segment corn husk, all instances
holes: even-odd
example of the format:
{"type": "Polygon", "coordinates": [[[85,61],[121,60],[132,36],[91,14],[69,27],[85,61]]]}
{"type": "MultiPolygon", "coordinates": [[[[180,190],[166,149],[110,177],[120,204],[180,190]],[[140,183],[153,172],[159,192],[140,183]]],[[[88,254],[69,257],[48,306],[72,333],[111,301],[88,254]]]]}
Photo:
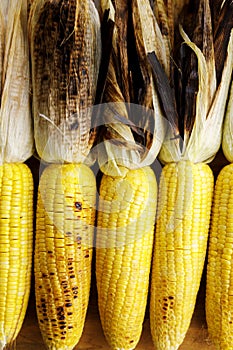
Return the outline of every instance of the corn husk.
{"type": "Polygon", "coordinates": [[[47,0],[33,0],[29,17],[30,39],[32,74],[33,102],[34,131],[36,147],[39,157],[47,162],[88,162],[88,155],[95,139],[95,133],[92,129],[92,108],[95,98],[101,52],[101,39],[99,14],[92,0],[79,1],[75,0],[67,1],[61,0],[56,2],[47,0]]]}
{"type": "Polygon", "coordinates": [[[233,80],[231,83],[231,87],[228,100],[225,119],[224,121],[223,132],[222,146],[223,152],[227,160],[232,163],[233,161],[233,80]]]}
{"type": "Polygon", "coordinates": [[[0,115],[0,163],[7,162],[23,162],[29,158],[33,153],[33,139],[32,122],[30,110],[29,88],[30,88],[28,39],[27,26],[27,1],[21,0],[10,0],[8,1],[2,0],[0,6],[0,25],[1,29],[0,60],[1,86],[0,87],[1,96],[0,115]]]}
{"type": "MultiPolygon", "coordinates": [[[[194,113],[191,117],[191,122],[188,120],[184,120],[184,138],[174,138],[174,128],[172,124],[167,124],[167,130],[166,137],[161,149],[159,157],[162,163],[175,162],[182,160],[189,160],[193,162],[210,162],[215,156],[220,147],[221,143],[222,127],[228,93],[232,77],[233,51],[233,46],[232,30],[228,40],[227,35],[227,52],[224,51],[224,46],[219,50],[225,52],[224,57],[223,68],[221,71],[221,76],[218,85],[216,81],[216,73],[218,70],[218,57],[215,58],[213,48],[213,36],[211,32],[210,10],[207,2],[200,1],[199,11],[201,11],[205,20],[202,35],[201,48],[192,41],[180,25],[180,31],[184,44],[188,46],[196,56],[198,69],[197,73],[198,79],[197,89],[195,99],[194,113]]],[[[186,102],[193,103],[191,99],[186,102]]]]}
{"type": "Polygon", "coordinates": [[[114,2],[114,7],[111,0],[102,0],[101,4],[102,8],[102,13],[109,9],[109,16],[115,23],[115,27],[112,40],[112,54],[110,58],[105,90],[103,99],[104,105],[102,112],[103,120],[106,130],[103,134],[102,141],[98,146],[98,159],[101,171],[108,175],[117,176],[122,176],[127,169],[134,169],[152,164],[156,158],[161,146],[164,134],[163,121],[163,115],[154,83],[151,70],[147,60],[147,53],[152,49],[156,51],[160,57],[165,67],[167,67],[167,58],[165,53],[164,46],[161,33],[157,24],[151,7],[149,1],[132,1],[132,7],[128,10],[128,5],[122,1],[114,2]],[[142,94],[140,95],[134,87],[134,70],[130,71],[131,65],[130,58],[126,55],[129,45],[136,45],[129,50],[134,50],[139,62],[137,74],[141,75],[143,83],[142,94]],[[128,29],[129,22],[127,18],[129,11],[132,13],[132,19],[133,25],[129,30],[133,30],[133,39],[128,37],[128,29]],[[124,8],[125,14],[120,19],[118,13],[119,8],[124,8]]]}

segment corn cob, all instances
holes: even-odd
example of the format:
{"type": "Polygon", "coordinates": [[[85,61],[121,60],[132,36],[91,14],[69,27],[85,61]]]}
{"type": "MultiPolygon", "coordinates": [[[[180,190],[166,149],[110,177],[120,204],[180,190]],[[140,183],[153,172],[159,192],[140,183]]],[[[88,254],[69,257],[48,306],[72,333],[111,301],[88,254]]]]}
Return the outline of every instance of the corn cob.
{"type": "Polygon", "coordinates": [[[145,54],[152,48],[160,46],[155,34],[151,45],[149,39],[151,31],[146,27],[153,28],[152,10],[149,1],[132,1],[131,5],[122,0],[112,1],[107,1],[110,12],[110,17],[115,23],[112,41],[112,53],[109,64],[103,101],[108,103],[103,112],[107,133],[103,134],[104,147],[99,146],[98,161],[103,175],[100,185],[100,194],[97,220],[96,253],[96,274],[98,297],[98,305],[102,327],[107,341],[111,349],[134,349],[137,345],[141,335],[147,301],[149,280],[154,233],[154,228],[157,199],[157,185],[155,175],[150,166],[155,159],[160,148],[163,136],[163,129],[160,130],[162,115],[153,83],[152,74],[145,54]],[[142,77],[141,86],[136,86],[137,74],[142,77]],[[128,56],[129,47],[134,52],[136,57],[128,56]],[[150,122],[154,129],[149,129],[150,122]],[[133,105],[137,100],[138,106],[133,105]],[[137,142],[140,138],[145,141],[137,142]],[[156,139],[155,134],[160,136],[156,139]],[[132,13],[132,24],[130,19],[132,13]]]}
{"type": "Polygon", "coordinates": [[[151,297],[150,305],[152,338],[157,349],[176,349],[182,343],[188,329],[194,309],[202,273],[206,252],[213,187],[213,177],[212,172],[207,164],[200,163],[194,164],[188,161],[181,161],[177,163],[166,164],[163,169],[159,185],[158,208],[156,228],[156,234],[152,272],[151,297]]]}
{"type": "Polygon", "coordinates": [[[48,349],[74,349],[82,334],[88,305],[91,277],[91,269],[96,188],[94,175],[87,165],[92,165],[93,159],[87,159],[94,140],[95,132],[91,132],[92,124],[92,106],[94,102],[100,57],[100,24],[97,10],[92,0],[80,1],[76,0],[66,1],[48,1],[32,0],[29,16],[30,40],[32,69],[33,111],[36,149],[40,158],[49,163],[40,179],[37,206],[35,254],[35,283],[37,316],[43,339],[48,349]]]}
{"type": "Polygon", "coordinates": [[[11,344],[16,338],[21,328],[26,312],[30,290],[33,234],[32,233],[33,201],[33,183],[31,173],[29,169],[25,164],[15,163],[6,163],[0,166],[0,196],[1,200],[0,205],[0,270],[1,268],[0,280],[0,349],[2,349],[7,345],[11,344]]]}
{"type": "MultiPolygon", "coordinates": [[[[203,270],[206,252],[213,187],[213,175],[207,163],[212,160],[219,148],[221,143],[222,124],[232,72],[232,38],[228,44],[228,48],[219,84],[217,86],[216,77],[220,62],[215,60],[213,46],[213,42],[209,3],[200,0],[196,15],[196,28],[192,34],[192,41],[180,25],[180,33],[186,45],[193,50],[185,55],[185,62],[180,61],[182,72],[182,81],[178,80],[175,95],[165,86],[169,86],[168,78],[162,71],[158,61],[153,55],[148,56],[154,69],[162,102],[169,121],[166,137],[160,151],[159,158],[165,165],[162,171],[159,189],[155,242],[152,269],[150,308],[150,320],[152,337],[156,349],[161,350],[169,349],[173,350],[177,349],[183,341],[189,327],[193,313],[203,270]],[[200,30],[203,26],[205,29],[200,36],[200,30]]],[[[168,77],[172,81],[174,77],[168,77]]]]}
{"type": "Polygon", "coordinates": [[[141,334],[147,299],[153,240],[154,236],[154,226],[156,205],[154,205],[157,195],[157,186],[155,176],[149,166],[135,170],[128,170],[124,177],[113,177],[109,175],[103,175],[100,188],[100,197],[97,227],[96,273],[100,316],[106,338],[112,349],[135,349],[141,334]]]}
{"type": "Polygon", "coordinates": [[[0,350],[12,345],[18,335],[25,317],[30,291],[33,241],[33,178],[30,170],[23,162],[31,156],[33,151],[32,123],[29,105],[29,55],[27,41],[27,1],[2,0],[0,4],[0,96],[0,211],[0,340],[0,350]]]}
{"type": "Polygon", "coordinates": [[[215,188],[210,231],[208,254],[206,290],[206,315],[208,331],[213,342],[217,349],[226,350],[232,348],[233,338],[232,313],[233,315],[232,288],[233,279],[231,263],[232,259],[233,240],[232,231],[232,215],[231,210],[233,194],[232,193],[233,169],[232,158],[233,160],[232,146],[233,142],[232,129],[233,95],[233,83],[231,83],[231,91],[229,95],[229,100],[224,123],[222,146],[225,157],[231,163],[223,168],[217,178],[215,188]]]}
{"type": "Polygon", "coordinates": [[[83,328],[88,304],[91,276],[91,270],[93,239],[93,233],[95,214],[96,181],[93,173],[85,164],[68,164],[60,165],[52,164],[43,171],[40,181],[37,208],[37,214],[35,252],[35,282],[36,304],[38,319],[44,341],[48,349],[73,349],[81,336],[83,328]]]}

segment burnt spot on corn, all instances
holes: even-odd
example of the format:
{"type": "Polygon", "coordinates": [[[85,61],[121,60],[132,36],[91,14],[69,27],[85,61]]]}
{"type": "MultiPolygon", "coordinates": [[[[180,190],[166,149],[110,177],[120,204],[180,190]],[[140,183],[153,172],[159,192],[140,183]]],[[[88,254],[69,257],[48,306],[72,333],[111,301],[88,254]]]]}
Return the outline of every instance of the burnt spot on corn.
{"type": "Polygon", "coordinates": [[[67,307],[71,307],[72,305],[72,303],[66,303],[65,306],[67,307]]]}
{"type": "Polygon", "coordinates": [[[82,209],[82,203],[80,202],[75,202],[74,205],[76,211],[81,211],[82,209]]]}

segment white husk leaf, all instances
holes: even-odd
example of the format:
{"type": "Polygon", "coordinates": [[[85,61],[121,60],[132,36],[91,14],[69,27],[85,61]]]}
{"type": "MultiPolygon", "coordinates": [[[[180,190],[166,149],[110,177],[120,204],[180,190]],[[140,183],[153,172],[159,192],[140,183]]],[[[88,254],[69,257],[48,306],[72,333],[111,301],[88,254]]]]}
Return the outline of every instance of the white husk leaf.
{"type": "Polygon", "coordinates": [[[223,133],[222,146],[223,152],[226,158],[229,162],[233,163],[233,81],[231,84],[231,88],[228,101],[225,119],[224,118],[223,133]]]}
{"type": "Polygon", "coordinates": [[[1,1],[1,10],[3,5],[7,20],[5,29],[4,54],[2,70],[2,88],[0,114],[0,163],[7,162],[23,162],[29,158],[33,153],[33,141],[32,122],[30,110],[29,90],[30,88],[29,65],[28,35],[27,32],[27,3],[23,0],[9,0],[9,6],[4,6],[5,1],[1,1]]]}
{"type": "Polygon", "coordinates": [[[141,0],[133,0],[138,11],[138,19],[141,23],[141,25],[146,52],[149,53],[154,51],[165,71],[168,77],[170,74],[170,57],[168,53],[169,51],[169,44],[162,35],[158,24],[156,20],[150,5],[149,1],[141,0]]]}
{"type": "Polygon", "coordinates": [[[187,41],[187,42],[197,55],[198,61],[199,86],[197,98],[196,119],[189,139],[185,139],[182,149],[180,151],[179,143],[179,139],[173,139],[173,131],[171,126],[168,126],[165,141],[162,146],[159,158],[163,163],[174,162],[181,160],[189,160],[195,163],[199,162],[203,162],[207,163],[212,161],[220,147],[221,143],[222,127],[226,104],[229,88],[231,81],[233,65],[233,31],[232,29],[228,45],[227,56],[225,62],[221,81],[214,95],[210,108],[208,108],[209,105],[208,100],[209,96],[206,96],[206,91],[208,91],[208,87],[206,85],[209,79],[206,63],[202,54],[196,46],[187,41]]]}
{"type": "Polygon", "coordinates": [[[0,97],[2,94],[2,81],[3,63],[4,54],[5,38],[5,23],[2,9],[1,8],[2,3],[0,3],[0,97]]]}

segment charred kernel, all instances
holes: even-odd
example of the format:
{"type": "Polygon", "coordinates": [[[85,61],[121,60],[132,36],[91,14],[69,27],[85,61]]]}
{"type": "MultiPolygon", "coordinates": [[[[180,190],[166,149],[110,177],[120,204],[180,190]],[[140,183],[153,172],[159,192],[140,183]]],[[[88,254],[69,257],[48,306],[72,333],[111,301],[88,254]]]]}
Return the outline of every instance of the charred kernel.
{"type": "Polygon", "coordinates": [[[72,232],[68,231],[70,232],[66,232],[67,237],[68,236],[71,236],[72,234],[72,232]]]}
{"type": "Polygon", "coordinates": [[[43,303],[47,301],[43,298],[41,298],[41,302],[43,303]]]}
{"type": "Polygon", "coordinates": [[[73,270],[73,267],[69,267],[68,270],[73,270]]]}
{"type": "Polygon", "coordinates": [[[65,306],[67,307],[71,307],[72,305],[72,303],[66,303],[65,306]]]}
{"type": "Polygon", "coordinates": [[[42,289],[42,286],[40,284],[39,289],[42,289]]]}
{"type": "Polygon", "coordinates": [[[70,275],[70,278],[75,278],[75,275],[70,275]]]}
{"type": "Polygon", "coordinates": [[[43,316],[46,317],[47,315],[47,313],[43,313],[43,316]]]}
{"type": "Polygon", "coordinates": [[[68,326],[68,329],[72,329],[74,327],[72,326],[68,326]]]}
{"type": "MultiPolygon", "coordinates": [[[[65,335],[66,333],[66,331],[62,331],[61,334],[61,335],[65,335]]],[[[64,337],[64,339],[65,339],[65,338],[64,337]]]]}
{"type": "Polygon", "coordinates": [[[79,297],[75,295],[73,298],[75,299],[79,297]]]}
{"type": "Polygon", "coordinates": [[[82,209],[82,203],[80,202],[75,202],[74,204],[76,209],[79,211],[83,210],[82,209]]]}
{"type": "Polygon", "coordinates": [[[78,294],[78,291],[73,291],[74,296],[76,294],[78,294]]]}
{"type": "Polygon", "coordinates": [[[65,329],[67,327],[65,326],[60,326],[59,328],[61,329],[65,329]]]}
{"type": "Polygon", "coordinates": [[[44,321],[42,320],[40,320],[40,323],[44,323],[44,321]]]}
{"type": "Polygon", "coordinates": [[[89,254],[87,254],[86,253],[85,258],[89,258],[89,254]]]}
{"type": "Polygon", "coordinates": [[[60,307],[57,307],[57,311],[64,311],[64,308],[62,306],[58,306],[60,307]]]}
{"type": "Polygon", "coordinates": [[[42,276],[44,278],[48,277],[47,276],[47,274],[43,273],[42,276]]]}
{"type": "Polygon", "coordinates": [[[70,316],[74,313],[71,312],[68,312],[67,315],[70,316]]]}
{"type": "Polygon", "coordinates": [[[67,323],[63,321],[62,321],[58,323],[61,325],[65,325],[67,323]]]}
{"type": "MultiPolygon", "coordinates": [[[[65,337],[61,337],[62,341],[63,340],[67,339],[65,337]]],[[[62,331],[61,335],[63,333],[62,331]]]]}
{"type": "Polygon", "coordinates": [[[60,320],[64,320],[65,318],[65,316],[61,316],[57,319],[60,320]]]}
{"type": "Polygon", "coordinates": [[[50,338],[49,336],[48,340],[52,340],[51,336],[50,338]]]}
{"type": "Polygon", "coordinates": [[[81,236],[77,236],[76,240],[79,241],[83,240],[82,239],[82,237],[81,236]]]}
{"type": "Polygon", "coordinates": [[[42,308],[46,309],[46,305],[47,304],[43,303],[41,305],[42,308]]]}
{"type": "Polygon", "coordinates": [[[56,274],[54,272],[50,272],[51,277],[52,276],[56,274]]]}
{"type": "Polygon", "coordinates": [[[48,254],[52,254],[53,252],[49,250],[48,253],[48,254]]]}
{"type": "Polygon", "coordinates": [[[74,290],[78,289],[78,286],[74,286],[73,288],[72,286],[72,290],[74,290]]]}
{"type": "Polygon", "coordinates": [[[51,322],[56,322],[56,319],[51,319],[51,322]]]}
{"type": "Polygon", "coordinates": [[[171,300],[175,298],[172,296],[167,297],[171,300]]]}

